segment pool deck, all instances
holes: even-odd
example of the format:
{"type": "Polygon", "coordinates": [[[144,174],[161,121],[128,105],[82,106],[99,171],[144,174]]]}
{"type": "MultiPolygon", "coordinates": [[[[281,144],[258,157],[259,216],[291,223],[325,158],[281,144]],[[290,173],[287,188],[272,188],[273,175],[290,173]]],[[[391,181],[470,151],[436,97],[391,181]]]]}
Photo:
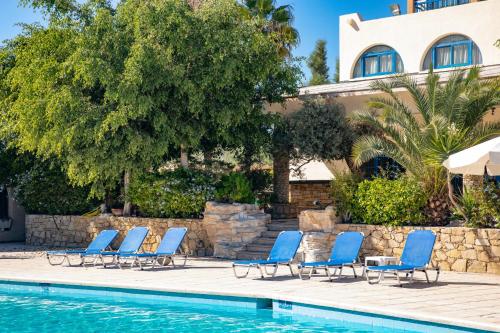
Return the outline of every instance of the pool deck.
{"type": "MultiPolygon", "coordinates": [[[[442,272],[439,283],[430,285],[423,282],[423,274],[416,274],[417,282],[412,285],[406,285],[402,288],[396,286],[394,279],[388,278],[380,285],[370,285],[363,279],[346,278],[330,282],[324,275],[314,277],[310,280],[302,281],[296,277],[291,279],[287,267],[281,267],[276,278],[260,279],[256,271],[252,271],[247,279],[236,279],[233,275],[230,261],[205,258],[192,258],[185,269],[164,268],[155,270],[119,269],[96,267],[82,267],[50,266],[40,250],[22,246],[0,244],[0,280],[41,282],[168,291],[278,299],[287,301],[346,309],[418,320],[428,321],[500,332],[500,275],[442,272]]],[[[346,270],[350,277],[352,270],[346,270]]]]}

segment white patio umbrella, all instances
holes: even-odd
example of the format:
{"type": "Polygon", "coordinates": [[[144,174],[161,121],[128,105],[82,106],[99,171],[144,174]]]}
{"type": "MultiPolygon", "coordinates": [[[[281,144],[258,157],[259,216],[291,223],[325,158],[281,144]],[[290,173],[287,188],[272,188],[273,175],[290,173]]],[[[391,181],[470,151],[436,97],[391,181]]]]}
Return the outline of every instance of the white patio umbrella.
{"type": "Polygon", "coordinates": [[[450,172],[455,174],[478,175],[484,175],[485,170],[491,176],[496,176],[500,175],[500,137],[498,137],[485,142],[449,156],[449,158],[442,163],[450,172]]]}

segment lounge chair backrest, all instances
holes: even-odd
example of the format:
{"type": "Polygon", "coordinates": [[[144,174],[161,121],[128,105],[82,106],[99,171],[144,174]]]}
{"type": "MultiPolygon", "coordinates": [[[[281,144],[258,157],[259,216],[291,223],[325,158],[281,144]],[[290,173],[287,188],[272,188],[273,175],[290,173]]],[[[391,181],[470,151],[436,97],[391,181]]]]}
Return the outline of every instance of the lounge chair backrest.
{"type": "Polygon", "coordinates": [[[424,267],[430,262],[435,241],[436,240],[436,236],[434,232],[430,230],[416,230],[409,233],[401,257],[401,263],[405,265],[409,265],[417,267],[424,267]]]}
{"type": "Polygon", "coordinates": [[[156,251],[157,254],[172,255],[176,253],[182,242],[187,232],[187,228],[183,227],[177,228],[170,228],[165,234],[163,238],[156,251]]]}
{"type": "Polygon", "coordinates": [[[345,232],[338,234],[331,253],[330,260],[333,261],[343,263],[356,263],[359,253],[364,237],[363,233],[359,232],[345,232]]]}
{"type": "Polygon", "coordinates": [[[118,234],[118,231],[114,230],[102,230],[88,246],[86,250],[86,253],[98,253],[105,250],[111,244],[118,234]]]}
{"type": "Polygon", "coordinates": [[[293,260],[302,240],[303,234],[301,231],[282,231],[279,235],[274,244],[272,248],[268,260],[284,261],[284,262],[293,260]]]}
{"type": "Polygon", "coordinates": [[[138,251],[142,245],[149,231],[147,227],[135,227],[129,230],[125,238],[119,247],[118,252],[123,253],[133,253],[138,251]]]}

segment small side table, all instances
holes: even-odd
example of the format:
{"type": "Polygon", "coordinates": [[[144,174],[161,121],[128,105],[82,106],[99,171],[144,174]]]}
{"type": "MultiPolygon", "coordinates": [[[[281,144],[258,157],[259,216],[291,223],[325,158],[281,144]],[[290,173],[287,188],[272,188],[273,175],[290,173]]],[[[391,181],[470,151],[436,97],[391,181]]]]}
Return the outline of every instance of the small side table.
{"type": "MultiPolygon", "coordinates": [[[[386,256],[367,256],[369,257],[365,257],[365,261],[364,265],[363,274],[366,278],[366,267],[369,266],[376,266],[393,265],[397,265],[399,261],[400,260],[396,257],[386,256]],[[369,263],[375,263],[375,265],[369,265],[369,263]]],[[[382,281],[384,278],[384,274],[382,274],[381,279],[382,281]]]]}

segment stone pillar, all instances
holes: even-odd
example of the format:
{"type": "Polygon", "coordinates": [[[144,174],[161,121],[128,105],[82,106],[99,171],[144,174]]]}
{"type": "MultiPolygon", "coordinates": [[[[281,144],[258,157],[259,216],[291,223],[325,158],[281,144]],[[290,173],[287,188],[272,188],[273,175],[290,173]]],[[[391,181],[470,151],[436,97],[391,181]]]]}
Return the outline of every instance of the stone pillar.
{"type": "Polygon", "coordinates": [[[340,222],[340,218],[337,215],[335,210],[331,205],[324,210],[305,210],[300,213],[299,218],[299,229],[304,232],[304,236],[300,250],[305,261],[313,261],[326,260],[329,256],[334,236],[333,232],[336,224],[340,222]]]}
{"type": "Polygon", "coordinates": [[[214,256],[224,258],[234,259],[239,251],[243,250],[245,246],[252,242],[267,230],[267,225],[271,220],[271,216],[266,214],[255,205],[249,204],[225,204],[213,202],[207,202],[204,215],[203,224],[207,232],[208,237],[214,248],[214,256]]]}

